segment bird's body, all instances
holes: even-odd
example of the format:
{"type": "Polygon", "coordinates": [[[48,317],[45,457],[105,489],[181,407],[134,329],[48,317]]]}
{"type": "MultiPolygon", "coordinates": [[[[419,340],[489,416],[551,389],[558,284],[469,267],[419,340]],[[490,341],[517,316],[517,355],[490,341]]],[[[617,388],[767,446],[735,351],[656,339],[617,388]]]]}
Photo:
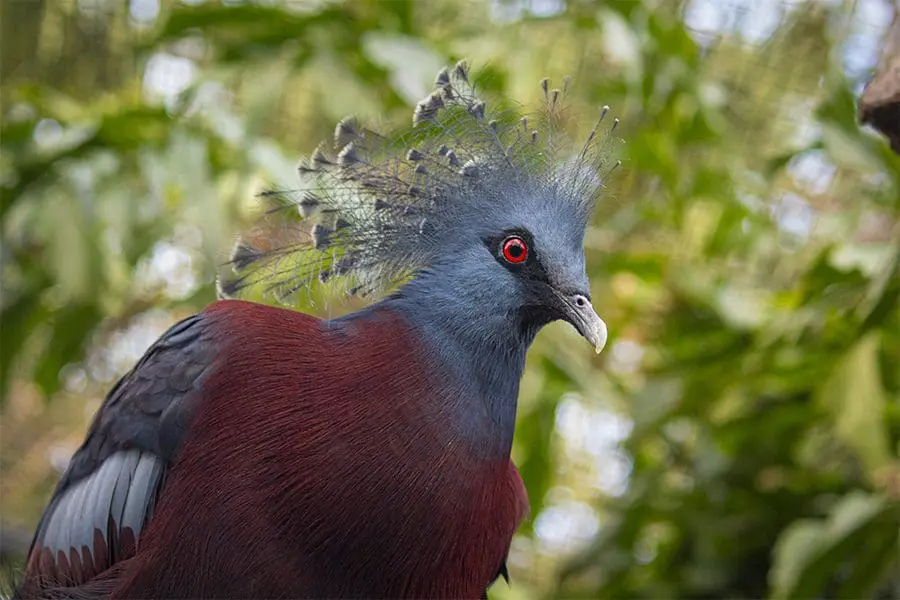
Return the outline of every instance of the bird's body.
{"type": "MultiPolygon", "coordinates": [[[[142,369],[151,374],[158,359],[163,366],[157,387],[167,388],[175,380],[198,388],[186,404],[175,389],[168,397],[184,415],[171,415],[168,424],[150,409],[144,415],[151,427],[170,427],[178,438],[181,419],[189,419],[190,434],[172,454],[179,456],[161,481],[161,497],[148,528],[141,533],[141,556],[127,559],[97,587],[115,597],[194,598],[257,597],[478,598],[503,565],[511,536],[528,509],[524,488],[506,449],[497,445],[500,425],[486,413],[453,427],[454,406],[473,401],[471,381],[455,381],[454,370],[465,365],[447,365],[389,301],[346,319],[323,321],[298,312],[235,300],[224,300],[175,328],[175,335],[185,339],[148,358],[142,369]],[[248,540],[239,555],[214,550],[248,540]],[[385,580],[380,574],[401,567],[407,577],[385,580]],[[229,426],[237,419],[247,424],[236,437],[229,426]],[[209,352],[190,352],[192,343],[207,345],[209,352]],[[198,572],[218,573],[214,580],[195,577],[198,572]],[[171,548],[179,548],[180,561],[170,561],[171,548]],[[194,526],[183,527],[187,514],[194,526]]],[[[77,552],[80,571],[111,551],[98,544],[89,553],[77,552]]],[[[508,392],[517,393],[519,373],[509,372],[508,392]]],[[[162,415],[169,406],[161,397],[154,406],[162,415]]],[[[78,481],[56,494],[66,500],[78,481]]],[[[114,433],[97,429],[93,438],[114,433]]],[[[103,571],[100,559],[89,571],[103,571]]],[[[515,394],[507,405],[515,411],[515,394]]]]}
{"type": "MultiPolygon", "coordinates": [[[[505,189],[492,191],[473,179],[472,197],[514,197],[523,210],[505,210],[499,201],[477,224],[449,235],[426,233],[425,218],[414,221],[420,246],[382,245],[372,257],[380,268],[392,259],[401,267],[414,267],[415,277],[382,300],[349,316],[324,321],[295,311],[226,299],[170,328],[109,394],[57,488],[39,526],[20,593],[24,597],[89,598],[480,598],[504,568],[512,536],[529,509],[524,485],[510,459],[518,393],[527,350],[542,325],[558,317],[569,320],[600,349],[606,332],[587,299],[582,242],[586,212],[558,200],[563,192],[555,180],[540,186],[507,172],[505,189]]],[[[376,225],[357,216],[362,232],[328,271],[348,261],[361,270],[376,225]]],[[[259,249],[241,247],[242,266],[269,256],[259,249]]],[[[367,284],[386,274],[370,264],[357,280],[367,284]]],[[[376,203],[398,198],[382,184],[376,203]]],[[[409,152],[408,160],[422,161],[425,154],[409,152]]],[[[469,113],[483,119],[483,105],[469,113]]]]}

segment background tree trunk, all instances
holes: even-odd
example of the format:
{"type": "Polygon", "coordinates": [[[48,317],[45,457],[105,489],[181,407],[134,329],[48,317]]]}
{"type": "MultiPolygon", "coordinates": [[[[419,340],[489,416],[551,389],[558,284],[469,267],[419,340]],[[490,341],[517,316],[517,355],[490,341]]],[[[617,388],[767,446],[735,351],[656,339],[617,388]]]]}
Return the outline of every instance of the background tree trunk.
{"type": "Polygon", "coordinates": [[[867,85],[859,101],[860,122],[874,126],[889,139],[893,150],[900,153],[900,9],[895,7],[895,16],[891,27],[885,37],[881,58],[873,78],[867,85]]]}

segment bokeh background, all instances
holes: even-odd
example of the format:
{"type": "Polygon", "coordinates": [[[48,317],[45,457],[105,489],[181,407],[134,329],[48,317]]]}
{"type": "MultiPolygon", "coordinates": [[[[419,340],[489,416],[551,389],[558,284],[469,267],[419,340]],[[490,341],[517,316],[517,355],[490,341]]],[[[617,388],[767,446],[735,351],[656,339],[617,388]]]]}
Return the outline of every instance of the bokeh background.
{"type": "MultiPolygon", "coordinates": [[[[565,325],[550,325],[534,345],[523,384],[514,454],[529,491],[533,514],[515,538],[509,560],[513,586],[496,585],[494,598],[900,598],[900,162],[879,134],[858,127],[855,100],[874,70],[881,41],[897,9],[888,1],[721,0],[650,1],[527,0],[327,1],[2,0],[0,192],[2,288],[0,322],[2,559],[8,566],[20,561],[48,495],[108,388],[170,324],[215,300],[214,277],[260,191],[270,182],[292,182],[294,165],[348,113],[385,128],[409,125],[412,105],[427,93],[438,67],[467,57],[487,96],[534,106],[540,99],[539,78],[572,76],[568,104],[587,129],[603,103],[621,117],[623,167],[611,181],[586,240],[595,304],[610,326],[611,344],[599,357],[565,325]]],[[[302,308],[329,315],[349,308],[317,305],[302,308]]]]}

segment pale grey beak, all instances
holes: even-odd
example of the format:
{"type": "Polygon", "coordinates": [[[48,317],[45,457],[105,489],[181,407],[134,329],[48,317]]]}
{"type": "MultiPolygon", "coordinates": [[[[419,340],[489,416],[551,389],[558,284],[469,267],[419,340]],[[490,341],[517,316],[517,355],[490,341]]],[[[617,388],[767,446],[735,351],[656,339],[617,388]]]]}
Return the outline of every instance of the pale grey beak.
{"type": "Polygon", "coordinates": [[[582,294],[566,295],[559,294],[565,305],[567,320],[575,327],[582,336],[594,346],[596,352],[600,353],[605,346],[608,338],[608,329],[606,324],[597,314],[588,298],[582,294]]]}

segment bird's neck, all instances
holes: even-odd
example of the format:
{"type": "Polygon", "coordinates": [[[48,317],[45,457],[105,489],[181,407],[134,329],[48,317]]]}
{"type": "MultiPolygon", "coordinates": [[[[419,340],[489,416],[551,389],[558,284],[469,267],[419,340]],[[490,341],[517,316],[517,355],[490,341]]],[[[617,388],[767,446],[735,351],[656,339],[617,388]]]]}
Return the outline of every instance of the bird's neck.
{"type": "Polygon", "coordinates": [[[440,401],[444,404],[442,412],[447,418],[447,426],[453,429],[456,437],[468,443],[474,451],[486,458],[509,457],[514,432],[519,388],[527,351],[537,332],[537,327],[524,327],[514,311],[499,310],[490,298],[471,295],[451,284],[437,285],[432,281],[425,285],[413,281],[395,295],[375,306],[371,310],[390,310],[399,313],[409,324],[422,343],[423,357],[434,372],[445,378],[448,393],[440,401]]]}

